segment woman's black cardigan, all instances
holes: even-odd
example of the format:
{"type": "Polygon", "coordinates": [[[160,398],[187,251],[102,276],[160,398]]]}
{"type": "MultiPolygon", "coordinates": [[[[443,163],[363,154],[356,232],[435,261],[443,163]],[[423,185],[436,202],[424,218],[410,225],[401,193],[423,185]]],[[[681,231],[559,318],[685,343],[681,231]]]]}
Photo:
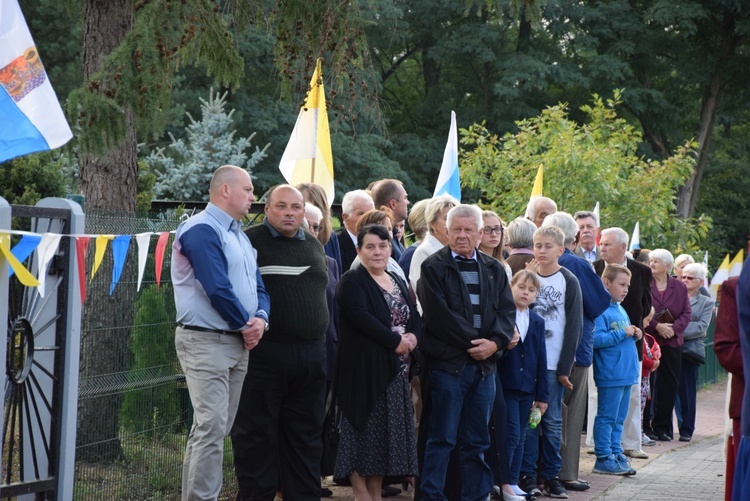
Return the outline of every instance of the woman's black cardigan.
{"type": "MultiPolygon", "coordinates": [[[[338,405],[350,424],[357,430],[363,429],[376,401],[380,397],[401,369],[401,363],[395,351],[402,337],[391,330],[391,313],[381,290],[364,266],[347,271],[341,278],[336,293],[339,315],[338,331],[339,337],[336,378],[338,405]]],[[[400,288],[410,309],[410,316],[405,332],[412,332],[421,343],[421,319],[409,295],[407,285],[397,276],[391,274],[400,288]]]]}

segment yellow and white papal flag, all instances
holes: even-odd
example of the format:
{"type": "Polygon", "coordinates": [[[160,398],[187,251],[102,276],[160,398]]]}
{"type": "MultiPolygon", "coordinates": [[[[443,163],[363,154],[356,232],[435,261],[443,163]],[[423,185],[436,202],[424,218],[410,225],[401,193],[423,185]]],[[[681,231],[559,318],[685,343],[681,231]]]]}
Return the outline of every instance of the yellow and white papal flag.
{"type": "Polygon", "coordinates": [[[309,91],[279,165],[280,171],[289,184],[294,185],[301,183],[313,183],[319,185],[326,191],[329,207],[334,201],[334,174],[329,124],[327,113],[321,65],[322,60],[318,59],[310,84],[309,91]]]}

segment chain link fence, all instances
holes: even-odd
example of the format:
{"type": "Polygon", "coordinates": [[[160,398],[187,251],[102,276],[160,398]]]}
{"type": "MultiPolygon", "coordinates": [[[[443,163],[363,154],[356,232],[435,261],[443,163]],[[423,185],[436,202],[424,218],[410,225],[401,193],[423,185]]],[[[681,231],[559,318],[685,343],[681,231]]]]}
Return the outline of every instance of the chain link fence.
{"type": "MultiPolygon", "coordinates": [[[[87,210],[86,215],[86,233],[92,235],[134,235],[152,231],[145,272],[138,290],[138,245],[134,237],[130,240],[121,278],[112,291],[113,269],[112,252],[108,249],[98,270],[91,277],[95,250],[89,249],[87,263],[87,294],[82,321],[81,366],[75,488],[74,499],[79,500],[180,500],[182,464],[186,440],[192,421],[192,407],[174,348],[175,308],[170,278],[170,260],[173,235],[169,235],[158,284],[155,250],[159,233],[175,230],[182,218],[176,211],[145,215],[87,210]]],[[[226,439],[224,460],[225,480],[220,499],[235,499],[236,493],[232,457],[231,442],[226,439]]]]}

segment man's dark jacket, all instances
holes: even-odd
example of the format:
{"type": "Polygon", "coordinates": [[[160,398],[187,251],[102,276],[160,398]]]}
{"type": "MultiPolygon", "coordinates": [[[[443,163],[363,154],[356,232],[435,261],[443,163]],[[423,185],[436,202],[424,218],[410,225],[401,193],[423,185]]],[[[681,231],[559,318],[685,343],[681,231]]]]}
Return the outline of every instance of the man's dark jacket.
{"type": "MultiPolygon", "coordinates": [[[[515,324],[515,307],[507,275],[500,262],[479,252],[475,253],[479,266],[480,299],[482,323],[479,329],[473,327],[473,310],[467,287],[461,278],[457,264],[452,256],[450,247],[446,246],[422,262],[420,279],[417,286],[417,293],[423,309],[423,339],[421,347],[429,368],[442,370],[456,375],[472,360],[466,351],[474,346],[470,340],[481,338],[492,340],[501,349],[505,348],[512,338],[515,324]]],[[[477,363],[483,375],[495,372],[497,354],[477,363]]]]}

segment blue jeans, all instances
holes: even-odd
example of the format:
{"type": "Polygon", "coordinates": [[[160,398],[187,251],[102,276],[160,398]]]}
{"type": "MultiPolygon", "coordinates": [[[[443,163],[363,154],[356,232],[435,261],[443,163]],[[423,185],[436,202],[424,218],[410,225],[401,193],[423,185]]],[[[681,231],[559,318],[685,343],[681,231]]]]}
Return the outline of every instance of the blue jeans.
{"type": "Polygon", "coordinates": [[[428,426],[428,435],[424,456],[421,480],[422,499],[433,501],[438,500],[447,500],[444,494],[445,477],[451,451],[458,445],[462,490],[461,497],[462,501],[486,500],[492,488],[492,473],[484,458],[484,452],[490,448],[490,439],[488,427],[495,394],[495,383],[494,374],[484,377],[475,363],[468,363],[460,373],[456,375],[440,370],[432,370],[430,374],[430,394],[432,402],[432,408],[428,426]]]}
{"type": "Polygon", "coordinates": [[[521,466],[524,450],[524,446],[531,408],[534,401],[534,395],[510,391],[505,393],[505,398],[507,410],[507,422],[506,437],[508,453],[510,484],[515,485],[519,482],[521,466]]]}
{"type": "Polygon", "coordinates": [[[562,466],[560,451],[562,436],[562,404],[565,388],[559,383],[556,371],[547,370],[549,394],[548,408],[542,417],[541,422],[535,430],[527,427],[521,471],[522,476],[529,475],[536,477],[537,463],[539,454],[540,430],[542,431],[541,442],[542,462],[541,475],[544,481],[558,476],[562,466]]]}
{"type": "Polygon", "coordinates": [[[597,458],[605,458],[612,454],[618,454],[623,452],[621,441],[623,425],[628,413],[631,385],[626,386],[598,387],[598,397],[597,414],[594,424],[594,432],[595,452],[597,458]]]}

